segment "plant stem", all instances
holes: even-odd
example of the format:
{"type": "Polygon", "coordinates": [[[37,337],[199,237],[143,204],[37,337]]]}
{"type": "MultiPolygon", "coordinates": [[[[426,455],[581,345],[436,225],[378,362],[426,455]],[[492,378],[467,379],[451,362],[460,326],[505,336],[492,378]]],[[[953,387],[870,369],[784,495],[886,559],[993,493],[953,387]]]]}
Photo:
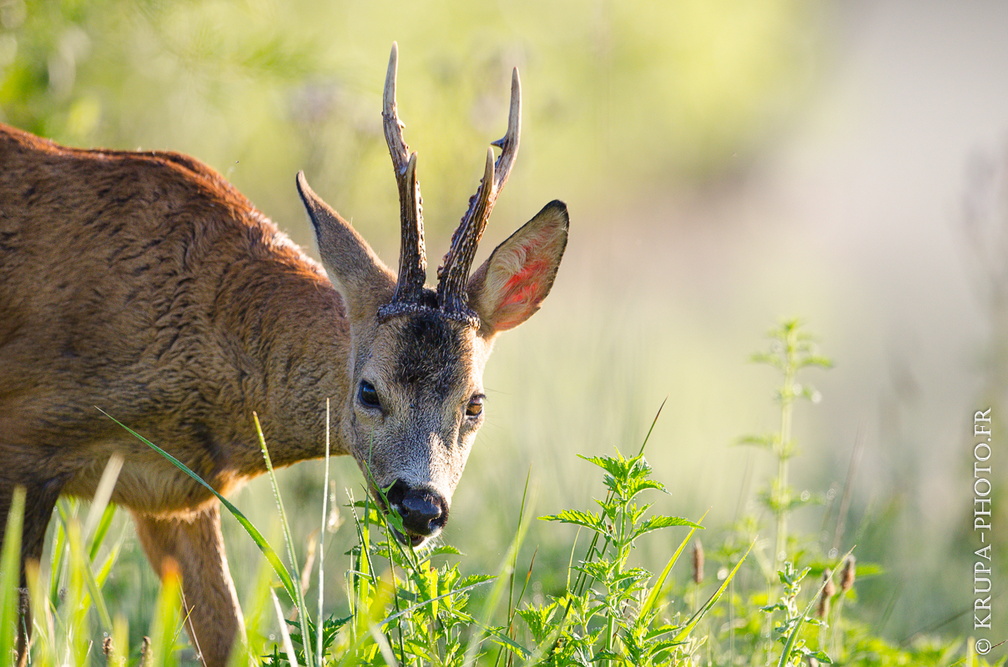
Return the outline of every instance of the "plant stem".
{"type": "Polygon", "coordinates": [[[796,326],[786,326],[784,332],[784,361],[783,365],[784,379],[780,392],[781,412],[780,430],[777,438],[775,454],[778,460],[777,476],[774,482],[774,506],[776,525],[774,560],[775,570],[780,568],[786,559],[787,537],[787,525],[790,501],[790,490],[788,484],[788,472],[791,449],[793,404],[795,396],[795,378],[797,370],[797,354],[798,332],[796,326]]]}

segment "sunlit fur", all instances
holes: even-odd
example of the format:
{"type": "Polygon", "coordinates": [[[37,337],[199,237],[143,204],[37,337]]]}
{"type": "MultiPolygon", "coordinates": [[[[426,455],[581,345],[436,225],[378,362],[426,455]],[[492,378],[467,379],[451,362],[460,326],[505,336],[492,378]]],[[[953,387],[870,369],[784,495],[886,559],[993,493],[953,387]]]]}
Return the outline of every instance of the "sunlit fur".
{"type": "Polygon", "coordinates": [[[189,630],[208,666],[224,665],[242,619],[223,550],[218,503],[211,494],[99,412],[98,407],[170,452],[222,493],[265,471],[251,416],[257,411],[275,465],[282,466],[323,455],[326,398],[333,400],[334,452],[354,455],[377,488],[399,480],[435,491],[449,504],[480,421],[465,415],[466,402],[482,390],[482,373],[495,334],[528,318],[550,290],[566,241],[567,215],[561,203],[550,204],[474,273],[467,295],[481,322],[477,329],[432,313],[403,314],[379,321],[377,310],[391,299],[396,279],[354,229],[300,183],[325,269],[308,257],[216,172],[186,155],[67,149],[12,128],[0,127],[0,520],[5,520],[15,485],[27,488],[22,559],[39,559],[52,508],[61,493],[89,497],[113,451],[125,459],[112,499],[132,512],[145,551],[159,574],[172,561],[181,569],[189,630]],[[364,411],[355,399],[361,378],[374,384],[382,398],[383,413],[364,411]]]}

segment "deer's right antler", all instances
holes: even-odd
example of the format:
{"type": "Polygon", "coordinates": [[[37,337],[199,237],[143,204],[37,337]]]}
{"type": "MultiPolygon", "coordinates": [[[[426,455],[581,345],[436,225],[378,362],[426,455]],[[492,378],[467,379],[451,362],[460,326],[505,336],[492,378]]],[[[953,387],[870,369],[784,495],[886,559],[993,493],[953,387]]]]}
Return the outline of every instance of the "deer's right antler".
{"type": "MultiPolygon", "coordinates": [[[[494,204],[510,173],[517,155],[520,137],[521,113],[521,90],[518,70],[513,69],[508,125],[505,136],[491,144],[502,150],[495,162],[493,149],[489,147],[484,174],[476,193],[469,199],[469,207],[452,237],[451,245],[438,270],[437,308],[448,317],[480,326],[479,318],[466,302],[466,287],[474,257],[494,204]]],[[[382,112],[385,137],[392,160],[399,193],[401,216],[401,244],[398,280],[393,300],[379,310],[380,317],[388,317],[426,307],[424,286],[426,270],[421,197],[416,177],[416,153],[410,152],[403,136],[403,127],[396,110],[397,45],[393,43],[385,83],[382,112]]]]}
{"type": "Polygon", "coordinates": [[[401,224],[401,244],[397,287],[392,301],[384,314],[390,315],[401,310],[410,310],[421,302],[426,273],[426,264],[421,195],[416,176],[416,152],[410,153],[403,135],[403,124],[398,117],[396,105],[396,90],[398,47],[394,42],[390,54],[383,96],[383,119],[384,133],[392,161],[399,193],[401,224]]]}
{"type": "Polygon", "coordinates": [[[521,115],[521,88],[517,67],[512,74],[511,96],[507,131],[504,137],[491,144],[501,148],[501,155],[494,161],[492,148],[488,149],[484,175],[476,192],[470,200],[468,209],[453,236],[450,248],[438,270],[438,303],[441,310],[451,317],[473,321],[478,327],[479,319],[466,303],[466,286],[476,250],[497,197],[508,177],[517,155],[520,137],[521,115]]]}

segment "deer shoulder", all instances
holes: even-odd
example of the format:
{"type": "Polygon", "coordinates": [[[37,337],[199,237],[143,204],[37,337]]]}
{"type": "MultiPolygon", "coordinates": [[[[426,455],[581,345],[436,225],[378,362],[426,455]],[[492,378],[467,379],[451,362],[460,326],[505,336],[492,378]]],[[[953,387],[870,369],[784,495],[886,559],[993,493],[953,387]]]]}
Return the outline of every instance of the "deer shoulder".
{"type": "Polygon", "coordinates": [[[478,243],[517,156],[522,94],[514,71],[507,133],[488,152],[483,176],[436,272],[436,283],[429,286],[416,152],[408,150],[396,106],[397,48],[392,48],[381,115],[400,200],[401,250],[396,271],[386,266],[358,232],[315,193],[302,173],[295,180],[315,233],[321,264],[312,260],[215,171],[185,154],[70,149],[0,125],[0,510],[5,520],[15,486],[26,488],[28,500],[21,559],[38,559],[52,509],[60,493],[90,497],[111,455],[123,461],[112,499],[132,511],[143,547],[156,571],[180,567],[192,635],[207,665],[223,665],[242,621],[220,538],[219,507],[211,494],[108,418],[108,414],[170,452],[223,494],[265,470],[251,415],[258,413],[274,464],[282,466],[323,455],[326,400],[332,405],[333,453],[353,455],[381,506],[402,516],[402,540],[418,546],[442,530],[487,402],[481,376],[498,334],[527,321],[550,292],[567,242],[567,207],[554,200],[497,247],[480,267],[472,269],[478,243]]]}

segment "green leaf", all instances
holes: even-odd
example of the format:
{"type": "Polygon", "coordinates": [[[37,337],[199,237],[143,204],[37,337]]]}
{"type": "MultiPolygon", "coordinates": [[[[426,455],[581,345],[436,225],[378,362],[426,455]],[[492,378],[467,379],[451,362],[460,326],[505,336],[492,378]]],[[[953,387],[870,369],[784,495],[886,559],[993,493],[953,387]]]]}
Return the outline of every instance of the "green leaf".
{"type": "Polygon", "coordinates": [[[780,355],[769,353],[755,353],[750,356],[750,362],[760,364],[768,365],[778,369],[783,369],[783,364],[779,356],[780,355]]]}
{"type": "Polygon", "coordinates": [[[524,621],[532,635],[534,640],[540,641],[545,637],[547,633],[553,629],[550,623],[557,606],[556,600],[549,605],[536,607],[526,607],[517,611],[518,616],[524,621]]]}
{"type": "Polygon", "coordinates": [[[696,529],[704,527],[682,517],[678,517],[659,515],[649,517],[649,518],[640,524],[634,531],[631,536],[631,540],[636,538],[648,532],[664,528],[679,526],[687,526],[696,529]]]}
{"type": "Polygon", "coordinates": [[[590,457],[579,455],[580,458],[596,465],[606,471],[616,480],[622,480],[627,478],[631,466],[629,461],[617,452],[617,457],[596,456],[590,457]]]}
{"type": "Polygon", "coordinates": [[[609,533],[605,524],[599,516],[595,514],[577,510],[569,509],[564,509],[559,514],[540,517],[540,520],[553,521],[582,526],[604,535],[609,533]]]}
{"type": "Polygon", "coordinates": [[[608,561],[602,559],[583,562],[575,568],[584,573],[595,580],[606,583],[610,580],[614,564],[608,561]]]}
{"type": "Polygon", "coordinates": [[[833,362],[829,359],[823,356],[816,355],[812,354],[803,358],[799,361],[799,367],[814,366],[828,369],[833,367],[833,362]]]}
{"type": "Polygon", "coordinates": [[[411,606],[390,615],[380,621],[379,625],[384,626],[388,624],[392,621],[409,614],[419,609],[436,604],[443,599],[449,596],[467,592],[488,582],[497,577],[490,577],[490,578],[465,586],[431,598],[422,600],[411,606]]]}
{"type": "Polygon", "coordinates": [[[498,577],[490,574],[476,574],[472,575],[469,575],[459,580],[456,589],[456,593],[462,589],[467,589],[474,585],[483,583],[494,580],[498,577]]]}
{"type": "Polygon", "coordinates": [[[461,551],[455,547],[447,544],[439,544],[424,553],[424,557],[429,560],[434,557],[444,555],[449,555],[458,556],[463,555],[461,551]]]}
{"type": "Polygon", "coordinates": [[[740,438],[734,443],[737,445],[753,446],[767,449],[772,449],[777,445],[778,438],[777,434],[764,434],[762,435],[747,435],[740,438]]]}
{"type": "Polygon", "coordinates": [[[640,493],[645,490],[652,489],[661,491],[667,493],[666,487],[662,484],[654,480],[641,478],[634,478],[626,481],[624,493],[625,500],[630,500],[640,493]]]}
{"type": "Polygon", "coordinates": [[[503,633],[495,631],[496,632],[487,632],[490,640],[503,647],[508,649],[519,656],[523,660],[528,658],[531,654],[529,650],[503,633]]]}

